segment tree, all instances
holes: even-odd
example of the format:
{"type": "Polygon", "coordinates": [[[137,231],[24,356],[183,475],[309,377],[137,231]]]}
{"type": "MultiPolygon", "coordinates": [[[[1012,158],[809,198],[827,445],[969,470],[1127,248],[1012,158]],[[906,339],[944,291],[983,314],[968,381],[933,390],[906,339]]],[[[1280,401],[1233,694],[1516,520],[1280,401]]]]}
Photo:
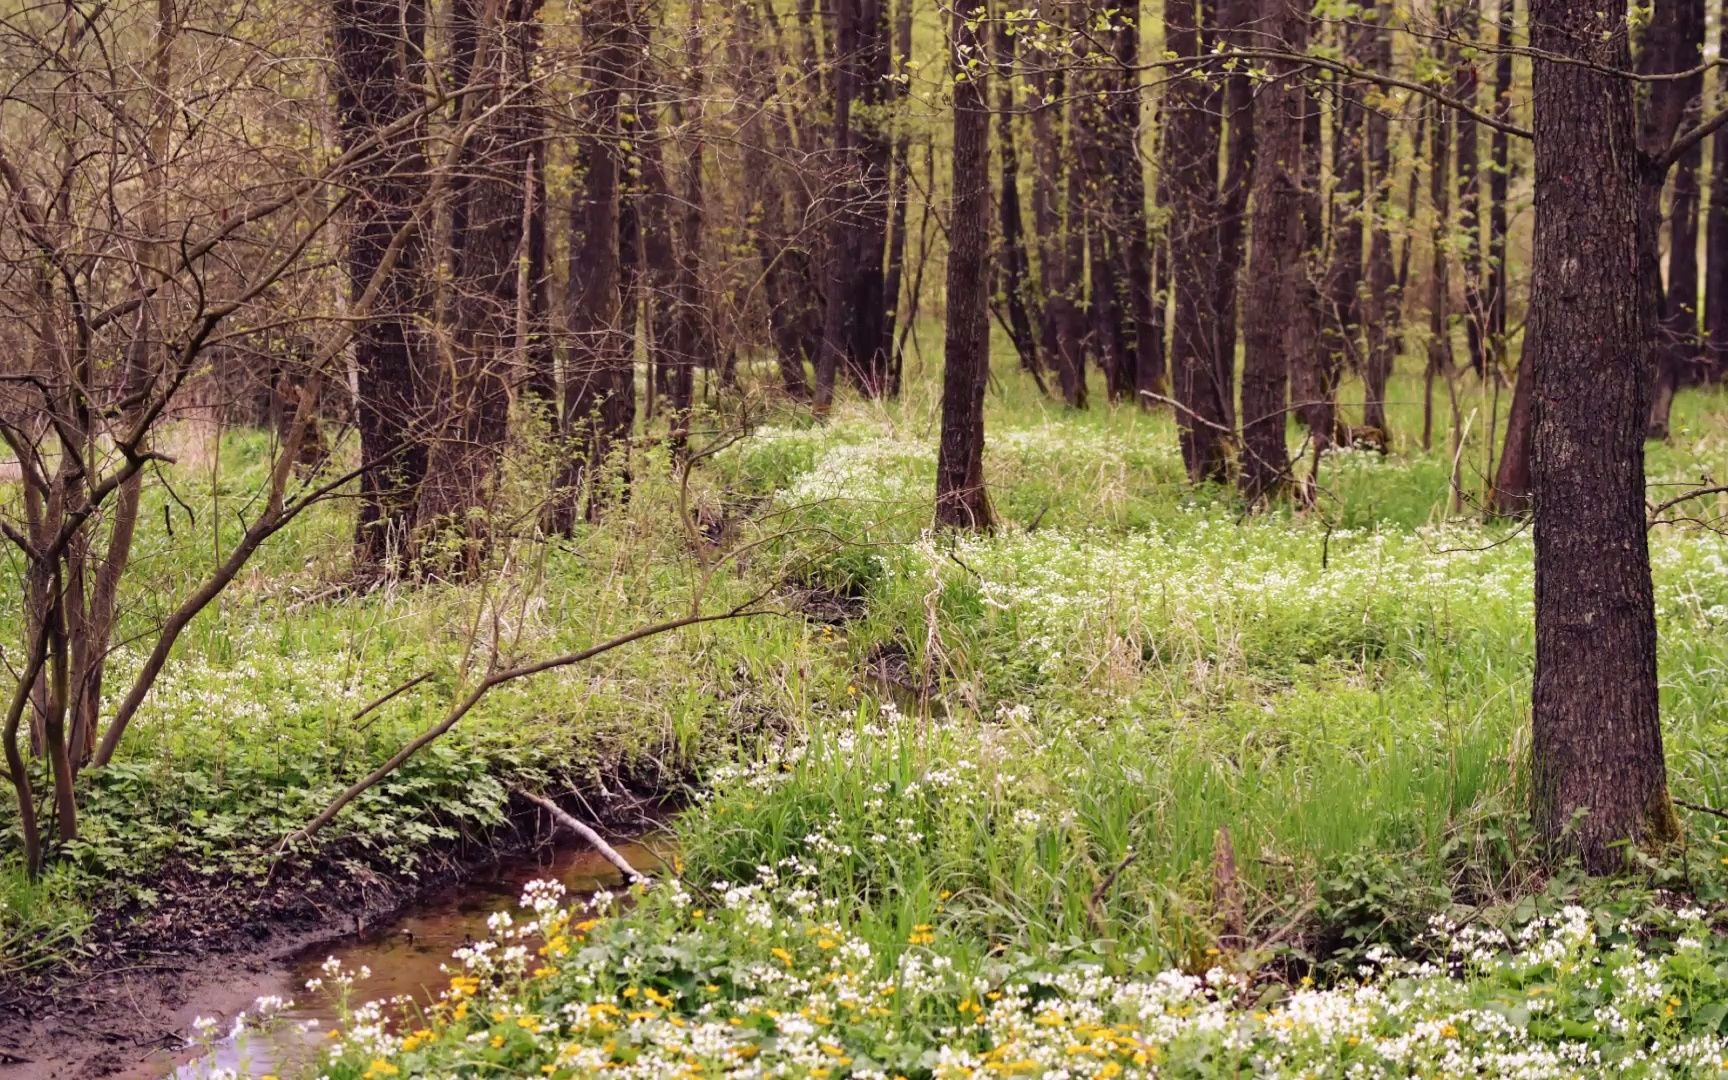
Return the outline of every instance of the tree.
{"type": "MultiPolygon", "coordinates": [[[[1192,482],[1225,480],[1229,476],[1234,424],[1234,362],[1220,363],[1224,322],[1235,314],[1221,310],[1217,284],[1221,276],[1219,161],[1221,97],[1217,81],[1204,65],[1196,63],[1191,72],[1169,81],[1163,108],[1165,122],[1160,153],[1170,232],[1168,242],[1174,303],[1170,361],[1182,457],[1192,482]]],[[[1165,0],[1166,51],[1179,59],[1198,60],[1203,54],[1202,7],[1193,0],[1165,0]]],[[[1231,109],[1232,166],[1241,161],[1239,133],[1248,131],[1248,113],[1241,108],[1231,109]]],[[[1245,92],[1231,101],[1238,106],[1251,100],[1245,92]]],[[[1238,7],[1244,0],[1226,0],[1238,7]]]]}
{"type": "Polygon", "coordinates": [[[573,194],[570,215],[570,307],[566,320],[571,345],[560,428],[570,455],[559,481],[560,493],[550,513],[553,529],[566,532],[572,529],[584,505],[590,518],[598,514],[601,503],[595,498],[596,472],[627,437],[634,421],[633,328],[624,322],[620,260],[621,98],[627,67],[632,15],[628,0],[593,0],[583,19],[593,46],[588,80],[590,133],[576,147],[583,167],[583,181],[573,194]]]}
{"type": "Polygon", "coordinates": [[[1534,820],[1553,851],[1576,852],[1590,871],[1607,872],[1622,866],[1622,842],[1663,842],[1677,837],[1679,826],[1668,798],[1658,707],[1654,602],[1646,539],[1643,438],[1648,406],[1645,346],[1651,335],[1650,310],[1640,294],[1650,217],[1641,210],[1641,171],[1632,82],[1614,73],[1629,68],[1625,1],[1583,5],[1567,0],[1532,0],[1536,220],[1527,357],[1532,376],[1536,661],[1534,674],[1532,764],[1534,820]]]}
{"type": "Polygon", "coordinates": [[[990,110],[986,92],[989,64],[978,27],[988,19],[988,8],[982,5],[970,11],[955,10],[948,15],[954,88],[953,187],[946,291],[947,305],[940,442],[938,450],[935,521],[938,526],[987,530],[993,523],[983,475],[984,423],[984,392],[989,370],[988,263],[990,201],[989,148],[990,110]]]}
{"type": "Polygon", "coordinates": [[[514,391],[529,382],[527,334],[534,320],[520,318],[519,307],[532,303],[532,290],[518,294],[530,239],[523,211],[533,206],[535,148],[541,136],[534,64],[538,0],[510,0],[502,4],[457,0],[452,10],[455,83],[473,90],[457,104],[459,120],[473,119],[474,129],[465,142],[459,166],[461,180],[451,212],[447,258],[456,294],[450,307],[453,321],[433,385],[432,443],[416,512],[416,529],[430,537],[447,532],[462,539],[461,557],[441,570],[471,572],[490,545],[483,512],[492,500],[514,391]]]}
{"type": "MultiPolygon", "coordinates": [[[[357,384],[357,425],[363,466],[354,558],[357,577],[391,576],[409,556],[415,501],[426,469],[427,447],[421,415],[424,398],[422,362],[412,323],[425,304],[415,245],[402,253],[383,282],[373,316],[357,328],[354,349],[357,384]]],[[[349,150],[414,117],[419,104],[417,62],[422,46],[424,11],[417,3],[403,7],[393,0],[338,0],[332,10],[338,130],[342,146],[349,150]]],[[[427,184],[417,130],[410,130],[365,155],[356,169],[356,197],[351,204],[347,264],[351,299],[357,298],[374,276],[393,237],[407,224],[427,184]]]]}
{"type": "MultiPolygon", "coordinates": [[[[1289,465],[1286,441],[1289,365],[1308,343],[1295,340],[1294,328],[1306,321],[1305,298],[1304,155],[1307,97],[1298,62],[1280,59],[1267,62],[1267,81],[1258,94],[1255,107],[1254,217],[1244,321],[1245,354],[1242,380],[1243,460],[1238,482],[1245,497],[1252,501],[1272,498],[1287,484],[1289,465]]],[[[1257,30],[1293,54],[1307,49],[1308,16],[1290,0],[1262,0],[1257,30]]]]}

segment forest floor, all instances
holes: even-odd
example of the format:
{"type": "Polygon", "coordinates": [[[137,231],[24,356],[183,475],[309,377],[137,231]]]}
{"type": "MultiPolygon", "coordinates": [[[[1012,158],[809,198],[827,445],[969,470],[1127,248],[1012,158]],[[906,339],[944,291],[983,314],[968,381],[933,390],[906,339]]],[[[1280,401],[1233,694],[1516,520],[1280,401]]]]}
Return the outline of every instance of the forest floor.
{"type": "MultiPolygon", "coordinates": [[[[913,378],[901,403],[846,403],[821,427],[787,411],[712,456],[683,496],[653,458],[638,466],[628,506],[567,544],[526,544],[484,583],[341,592],[349,522],[338,506],[306,521],[193,627],[115,764],[87,777],[83,835],[36,885],[0,868],[0,1010],[38,1016],[95,972],[224,950],[323,907],[386,906],[522,837],[526,790],[591,799],[590,816],[666,798],[692,801],[673,821],[685,862],[680,885],[650,889],[629,915],[594,922],[545,895],[523,919],[532,947],[476,952],[420,1032],[356,1013],[328,1074],[341,1080],[483,1066],[511,1074],[583,1075],[609,1061],[627,1076],[743,1064],[809,1076],[1041,1072],[1060,1060],[1077,1075],[1361,1060],[1374,1068],[1510,1067],[1514,1059],[1587,1070],[1594,1059],[1686,1072],[1722,1062],[1728,952],[1705,930],[1724,891],[1728,844],[1709,816],[1693,815],[1687,845],[1611,891],[1537,873],[1522,808],[1532,634],[1529,536],[1450,502],[1444,424],[1431,452],[1417,446],[1419,384],[1397,382],[1393,454],[1347,449],[1323,458],[1316,506],[1248,515],[1231,493],[1187,487],[1169,415],[1103,405],[1066,414],[1000,361],[989,405],[986,468],[1001,528],[986,537],[928,537],[936,425],[934,380],[913,378]],[[498,692],[453,732],[351,806],[315,844],[279,857],[280,840],[438,716],[492,641],[513,657],[545,656],[686,611],[699,589],[710,611],[765,593],[777,615],[691,627],[498,692]],[[356,722],[365,703],[424,670],[433,677],[356,722]]],[[[1719,691],[1728,600],[1728,537],[1667,527],[1652,533],[1671,787],[1688,802],[1728,805],[1719,691]]],[[[201,477],[184,477],[190,511],[136,557],[142,624],[229,542],[230,509],[255,488],[267,445],[240,433],[201,477]]],[[[1651,483],[1694,484],[1728,457],[1728,401],[1702,390],[1682,396],[1672,440],[1650,450],[1651,483]]],[[[1487,416],[1475,416],[1461,455],[1466,489],[1480,492],[1487,416]]],[[[1486,410],[1492,393],[1465,379],[1463,412],[1486,410]]],[[[0,858],[12,854],[12,821],[0,817],[0,858]]]]}

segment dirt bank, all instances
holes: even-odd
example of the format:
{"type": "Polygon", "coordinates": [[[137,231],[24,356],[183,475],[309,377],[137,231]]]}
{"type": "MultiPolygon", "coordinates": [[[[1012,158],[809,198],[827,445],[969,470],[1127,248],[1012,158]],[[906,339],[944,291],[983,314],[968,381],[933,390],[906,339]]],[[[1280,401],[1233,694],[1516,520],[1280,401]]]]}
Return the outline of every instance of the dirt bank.
{"type": "MultiPolygon", "coordinates": [[[[148,884],[164,899],[148,912],[115,911],[101,914],[87,942],[92,955],[52,972],[0,988],[0,1080],[67,1080],[94,1077],[148,1077],[162,1067],[141,1065],[154,1051],[178,1049],[197,1015],[227,1017],[281,986],[291,959],[315,946],[361,932],[435,893],[495,871],[501,859],[518,858],[551,841],[551,831],[535,807],[517,799],[510,823],[479,840],[431,852],[414,874],[396,874],[366,863],[361,853],[332,848],[306,863],[279,866],[269,883],[219,880],[172,868],[148,884]]],[[[617,835],[641,834],[663,820],[670,807],[658,796],[640,794],[586,801],[583,813],[596,814],[604,831],[617,835]]]]}

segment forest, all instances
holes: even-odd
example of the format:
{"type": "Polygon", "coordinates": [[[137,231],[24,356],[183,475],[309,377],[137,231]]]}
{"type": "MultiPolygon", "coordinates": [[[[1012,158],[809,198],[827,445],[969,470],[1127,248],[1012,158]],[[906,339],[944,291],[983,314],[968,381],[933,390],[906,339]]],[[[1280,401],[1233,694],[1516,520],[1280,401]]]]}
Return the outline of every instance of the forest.
{"type": "Polygon", "coordinates": [[[1728,1065],[1728,506],[1728,9],[1698,0],[1160,0],[1029,0],[0,0],[0,1078],[760,1077],[928,1080],[974,1077],[1723,1076],[1728,1065]]]}

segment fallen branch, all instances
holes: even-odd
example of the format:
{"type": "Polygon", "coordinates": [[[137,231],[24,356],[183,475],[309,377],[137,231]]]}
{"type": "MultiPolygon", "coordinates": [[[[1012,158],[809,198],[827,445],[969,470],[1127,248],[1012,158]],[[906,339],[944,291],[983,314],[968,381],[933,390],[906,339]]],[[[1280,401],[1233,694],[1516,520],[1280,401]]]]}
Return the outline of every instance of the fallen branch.
{"type": "Polygon", "coordinates": [[[1670,798],[1674,804],[1683,808],[1715,816],[1724,819],[1728,819],[1728,811],[1721,810],[1710,806],[1691,802],[1677,798],[1670,798]]]}
{"type": "Polygon", "coordinates": [[[577,664],[641,639],[692,626],[774,613],[754,606],[764,597],[759,595],[730,610],[712,615],[692,615],[638,628],[585,649],[491,672],[451,707],[439,722],[411,740],[381,765],[345,790],[305,825],[287,836],[278,847],[278,854],[310,838],[328,824],[354,799],[387,777],[416,753],[449,731],[499,685],[548,671],[577,664]]]}
{"type": "Polygon", "coordinates": [[[1086,901],[1086,909],[1090,920],[1100,935],[1105,937],[1107,928],[1099,909],[1101,903],[1120,875],[1137,857],[1138,852],[1130,848],[1122,859],[1097,885],[1086,901]]]}
{"type": "Polygon", "coordinates": [[[646,882],[650,879],[633,868],[629,862],[590,827],[565,811],[550,799],[519,789],[519,794],[538,805],[550,815],[556,823],[575,833],[586,841],[609,862],[623,873],[628,882],[646,882]]]}

